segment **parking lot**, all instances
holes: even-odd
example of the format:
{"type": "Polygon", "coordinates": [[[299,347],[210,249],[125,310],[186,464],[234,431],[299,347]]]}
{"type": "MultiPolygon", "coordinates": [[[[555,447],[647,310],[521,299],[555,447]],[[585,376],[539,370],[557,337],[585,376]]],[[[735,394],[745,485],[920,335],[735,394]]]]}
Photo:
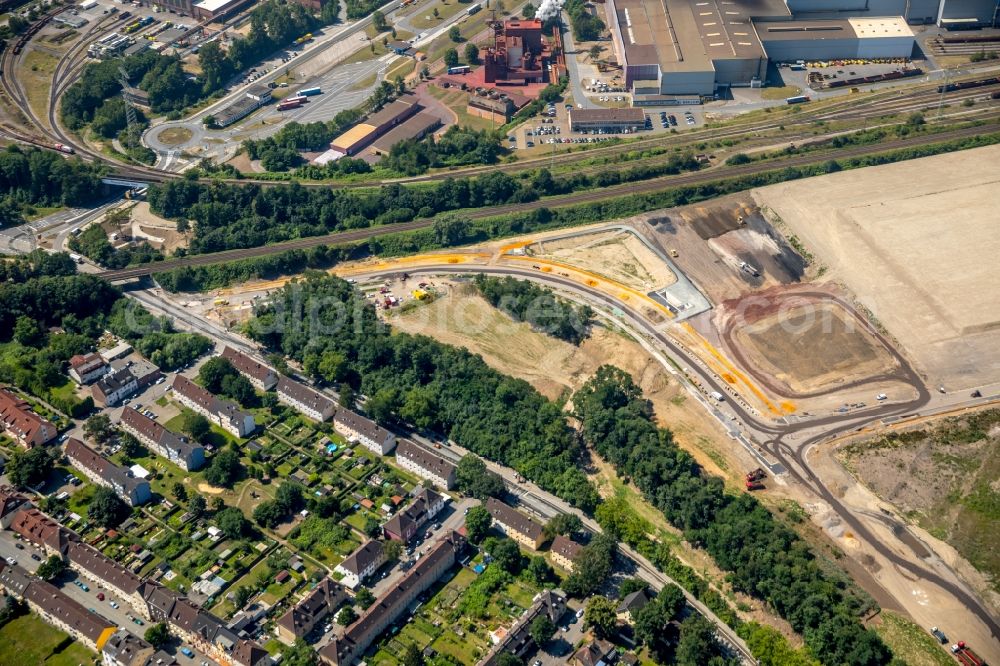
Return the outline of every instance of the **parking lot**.
{"type": "Polygon", "coordinates": [[[546,149],[554,150],[556,145],[567,144],[588,144],[599,143],[617,138],[630,138],[636,134],[644,136],[696,128],[705,122],[702,107],[687,108],[675,107],[668,110],[652,109],[645,110],[647,121],[645,129],[634,133],[629,130],[570,131],[569,111],[572,106],[568,104],[556,104],[539,115],[531,119],[511,132],[507,138],[507,145],[511,150],[541,152],[546,149]],[[675,122],[669,121],[672,115],[675,122]]]}

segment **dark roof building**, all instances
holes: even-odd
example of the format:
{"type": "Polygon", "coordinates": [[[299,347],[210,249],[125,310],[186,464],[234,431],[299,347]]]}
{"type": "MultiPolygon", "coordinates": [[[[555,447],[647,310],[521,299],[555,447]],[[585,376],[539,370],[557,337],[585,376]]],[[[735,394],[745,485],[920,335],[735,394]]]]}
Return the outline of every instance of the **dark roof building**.
{"type": "Polygon", "coordinates": [[[273,369],[251,357],[227,346],[223,349],[222,357],[230,362],[236,370],[246,377],[256,387],[261,390],[271,390],[278,382],[278,373],[273,369]]]}
{"type": "Polygon", "coordinates": [[[617,661],[617,654],[614,645],[604,640],[595,640],[588,643],[583,646],[573,654],[572,663],[576,666],[606,666],[617,661]]]}
{"type": "Polygon", "coordinates": [[[626,129],[633,130],[645,127],[646,119],[645,112],[639,108],[599,109],[582,109],[574,108],[569,110],[569,117],[572,131],[600,129],[608,129],[619,130],[626,129]]]}
{"type": "Polygon", "coordinates": [[[320,659],[330,666],[348,666],[364,653],[374,640],[385,632],[417,597],[432,586],[444,573],[451,569],[465,545],[465,539],[453,531],[451,534],[437,542],[424,557],[420,558],[406,574],[344,631],[343,635],[330,641],[320,652],[320,659]]]}
{"type": "Polygon", "coordinates": [[[410,505],[398,513],[382,526],[386,537],[407,544],[421,527],[436,516],[445,506],[445,498],[429,489],[423,489],[415,498],[410,505]]]}
{"type": "Polygon", "coordinates": [[[201,445],[175,433],[167,429],[156,421],[144,415],[136,409],[127,408],[122,410],[120,424],[122,428],[136,437],[139,441],[152,450],[158,455],[178,465],[188,471],[194,471],[203,466],[205,460],[204,449],[201,445]]]}
{"type": "Polygon", "coordinates": [[[405,469],[425,479],[429,479],[444,489],[451,489],[456,483],[456,466],[439,455],[420,445],[410,440],[404,439],[399,441],[395,454],[398,464],[405,469]]]}
{"type": "Polygon", "coordinates": [[[499,527],[510,538],[527,547],[538,549],[544,539],[543,527],[529,518],[529,517],[500,501],[491,497],[486,501],[486,507],[493,519],[495,525],[499,527]]]}
{"type": "Polygon", "coordinates": [[[79,440],[70,437],[66,443],[65,452],[71,463],[95,483],[110,488],[131,506],[138,506],[147,502],[152,498],[149,482],[135,477],[131,470],[120,467],[102,456],[79,440]]]}
{"type": "Polygon", "coordinates": [[[554,537],[550,550],[553,558],[557,565],[570,572],[574,572],[574,563],[577,557],[584,547],[562,535],[558,535],[554,537]]]}
{"type": "Polygon", "coordinates": [[[391,452],[396,446],[396,439],[394,435],[374,422],[346,408],[340,408],[334,416],[334,427],[349,440],[358,442],[370,450],[383,456],[391,452]]]}
{"type": "Polygon", "coordinates": [[[343,585],[353,590],[366,578],[373,574],[385,561],[385,556],[382,541],[370,540],[362,545],[336,566],[335,571],[343,576],[341,580],[343,585]]]}
{"type": "Polygon", "coordinates": [[[277,382],[277,393],[279,401],[290,406],[301,413],[314,420],[323,422],[333,417],[336,410],[336,403],[329,397],[297,381],[281,376],[277,382]]]}
{"type": "Polygon", "coordinates": [[[478,663],[477,666],[494,666],[499,660],[500,654],[509,653],[521,659],[537,646],[531,636],[530,628],[535,619],[544,614],[555,624],[566,611],[566,599],[561,590],[544,590],[534,597],[532,606],[524,612],[510,629],[490,650],[478,663]]]}
{"type": "Polygon", "coordinates": [[[329,578],[323,578],[307,596],[278,619],[276,623],[278,638],[283,642],[290,645],[297,639],[308,635],[314,628],[318,624],[328,617],[332,616],[338,607],[347,599],[347,595],[342,586],[329,578]]]}
{"type": "Polygon", "coordinates": [[[245,437],[254,431],[256,427],[253,416],[249,413],[241,409],[233,402],[221,399],[188,379],[182,375],[177,374],[172,385],[175,397],[184,405],[201,414],[224,429],[238,437],[245,437]]]}

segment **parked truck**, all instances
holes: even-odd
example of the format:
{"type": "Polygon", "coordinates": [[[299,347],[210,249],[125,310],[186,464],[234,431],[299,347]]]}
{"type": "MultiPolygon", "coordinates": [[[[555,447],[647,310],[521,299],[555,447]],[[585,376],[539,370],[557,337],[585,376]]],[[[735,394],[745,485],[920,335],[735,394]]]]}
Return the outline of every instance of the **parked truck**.
{"type": "Polygon", "coordinates": [[[763,490],[765,487],[761,481],[757,480],[752,481],[748,479],[746,482],[746,489],[749,491],[763,490]]]}
{"type": "Polygon", "coordinates": [[[951,647],[951,650],[958,660],[965,666],[985,666],[985,662],[966,645],[964,641],[960,641],[951,647]]]}
{"type": "Polygon", "coordinates": [[[947,644],[948,640],[946,635],[936,626],[931,628],[931,634],[942,644],[947,644]]]}
{"type": "Polygon", "coordinates": [[[760,481],[766,478],[766,472],[762,468],[758,468],[746,474],[746,481],[751,482],[760,481]]]}

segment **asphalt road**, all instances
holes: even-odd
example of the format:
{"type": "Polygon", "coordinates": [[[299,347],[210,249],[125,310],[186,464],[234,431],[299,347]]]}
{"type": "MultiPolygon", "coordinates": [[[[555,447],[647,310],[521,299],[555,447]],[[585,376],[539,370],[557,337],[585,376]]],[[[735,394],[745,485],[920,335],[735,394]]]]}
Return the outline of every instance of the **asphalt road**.
{"type": "MultiPolygon", "coordinates": [[[[808,154],[773,162],[721,168],[658,178],[529,202],[476,209],[462,213],[468,219],[479,219],[514,213],[522,213],[544,208],[548,209],[608,200],[620,196],[648,194],[674,187],[703,184],[709,182],[822,163],[830,160],[830,155],[813,155],[808,154]]],[[[290,250],[362,241],[380,236],[427,228],[433,224],[433,219],[420,219],[409,222],[340,232],[251,248],[239,249],[172,259],[118,270],[104,271],[99,275],[112,281],[136,278],[184,266],[202,266],[248,258],[272,255],[290,250]]],[[[994,130],[997,124],[991,124],[943,133],[931,137],[919,136],[872,146],[858,146],[842,149],[837,154],[838,158],[856,157],[919,145],[975,136],[994,130]]],[[[316,183],[324,187],[329,185],[316,183]]]]}
{"type": "MultiPolygon", "coordinates": [[[[73,572],[67,571],[55,583],[67,596],[100,615],[117,627],[122,628],[141,638],[150,624],[146,622],[141,626],[134,623],[131,618],[139,616],[130,605],[91,581],[79,577],[73,572]],[[88,586],[89,591],[85,591],[72,582],[79,580],[88,586]],[[102,593],[106,596],[103,602],[97,598],[97,593],[102,593]],[[111,606],[112,601],[118,605],[117,609],[111,606]]],[[[41,562],[30,558],[31,553],[37,554],[43,562],[45,558],[43,553],[29,544],[14,538],[14,533],[4,529],[0,534],[0,558],[13,557],[19,566],[32,573],[36,571],[41,562]],[[15,544],[21,544],[25,549],[18,549],[15,544]]],[[[176,651],[175,646],[167,649],[182,665],[199,665],[206,660],[211,664],[216,664],[205,655],[195,651],[193,646],[188,645],[195,653],[195,658],[188,658],[176,651]]]]}
{"type": "MultiPolygon", "coordinates": [[[[1000,639],[1000,626],[989,610],[949,567],[938,562],[950,575],[947,579],[920,561],[903,557],[882,542],[823,482],[810,467],[805,455],[813,445],[888,418],[913,414],[930,404],[931,395],[913,368],[880,334],[880,339],[898,362],[900,369],[896,379],[910,384],[917,390],[917,398],[903,403],[883,404],[845,415],[839,414],[786,424],[764,421],[735,401],[729,400],[726,407],[764,442],[762,447],[786,468],[791,476],[822,498],[857,536],[894,565],[915,577],[935,585],[954,597],[988,627],[994,637],[1000,639]]],[[[615,299],[558,276],[511,267],[442,265],[409,269],[410,274],[486,273],[519,276],[583,296],[585,302],[598,302],[627,313],[630,323],[652,339],[698,378],[707,391],[726,393],[726,385],[705,369],[687,362],[687,355],[659,329],[615,299]]],[[[512,472],[491,466],[511,485],[525,489],[520,500],[545,515],[545,505],[565,511],[570,509],[539,489],[512,481],[512,472]]],[[[629,553],[640,566],[640,573],[646,579],[660,573],[640,556],[629,553]],[[647,564],[653,571],[645,571],[647,564]]],[[[894,526],[905,533],[906,525],[898,523],[894,526]]],[[[593,520],[584,522],[593,530],[593,520]]]]}

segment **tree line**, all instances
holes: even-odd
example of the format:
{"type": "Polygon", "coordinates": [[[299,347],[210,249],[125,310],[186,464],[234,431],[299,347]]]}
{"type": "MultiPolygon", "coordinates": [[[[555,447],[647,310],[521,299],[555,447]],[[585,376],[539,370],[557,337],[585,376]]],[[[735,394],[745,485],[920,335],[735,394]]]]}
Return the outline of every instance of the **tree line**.
{"type": "Polygon", "coordinates": [[[34,206],[87,206],[97,201],[102,193],[100,179],[104,168],[95,164],[89,164],[77,158],[67,158],[62,154],[32,147],[26,148],[11,144],[0,153],[0,227],[23,224],[23,214],[31,212],[34,206]]]}
{"type": "Polygon", "coordinates": [[[880,666],[889,662],[893,655],[874,632],[863,627],[857,618],[875,602],[862,597],[844,578],[831,575],[799,536],[776,520],[769,511],[748,493],[735,496],[725,493],[721,478],[707,475],[692,457],[675,444],[670,431],[656,427],[649,404],[628,374],[617,368],[605,365],[574,395],[573,404],[587,444],[615,467],[619,475],[631,479],[651,503],[696,546],[704,548],[725,572],[734,589],[763,600],[800,633],[820,663],[880,666]]]}
{"type": "Polygon", "coordinates": [[[164,259],[162,253],[151,246],[146,241],[136,244],[130,244],[117,249],[111,244],[104,229],[99,224],[94,224],[86,229],[77,236],[72,236],[69,241],[69,248],[91,259],[104,268],[113,269],[123,268],[129,265],[147,263],[164,259]]]}
{"type": "Polygon", "coordinates": [[[499,135],[494,132],[461,127],[452,124],[438,139],[432,135],[421,139],[409,139],[399,142],[391,148],[389,154],[381,159],[380,166],[405,175],[417,175],[425,172],[431,168],[477,164],[494,164],[507,150],[501,146],[499,135]]]}
{"type": "Polygon", "coordinates": [[[202,253],[269,244],[297,238],[385,224],[397,224],[456,210],[535,201],[543,195],[565,194],[598,186],[606,186],[681,172],[698,166],[691,156],[676,156],[663,163],[595,174],[579,173],[556,179],[545,169],[513,176],[503,172],[492,172],[481,176],[446,180],[431,186],[409,187],[391,184],[364,191],[306,188],[294,183],[269,187],[198,183],[192,180],[175,180],[150,188],[148,199],[153,210],[164,217],[195,221],[195,233],[190,245],[190,252],[202,253]]]}
{"type": "Polygon", "coordinates": [[[337,113],[331,120],[303,124],[295,122],[288,123],[272,136],[257,140],[249,138],[243,142],[242,146],[251,160],[262,160],[262,165],[269,171],[283,171],[297,165],[301,160],[298,151],[321,151],[326,149],[332,139],[356,123],[362,116],[361,112],[355,109],[347,109],[337,113]]]}
{"type": "Polygon", "coordinates": [[[317,380],[347,386],[368,396],[365,410],[380,423],[394,423],[398,418],[423,429],[444,433],[473,452],[517,469],[521,474],[577,506],[591,511],[597,504],[597,493],[577,464],[584,451],[557,407],[538,393],[527,382],[502,375],[467,350],[450,347],[426,337],[393,332],[378,320],[374,308],[346,282],[327,275],[309,275],[305,280],[276,292],[270,302],[259,308],[247,328],[249,335],[270,350],[296,359],[317,380]]]}
{"type": "Polygon", "coordinates": [[[516,279],[510,276],[499,277],[476,274],[473,283],[485,300],[517,321],[527,322],[535,329],[578,346],[587,336],[593,315],[592,309],[587,306],[579,306],[555,296],[550,289],[525,280],[516,279]]]}

